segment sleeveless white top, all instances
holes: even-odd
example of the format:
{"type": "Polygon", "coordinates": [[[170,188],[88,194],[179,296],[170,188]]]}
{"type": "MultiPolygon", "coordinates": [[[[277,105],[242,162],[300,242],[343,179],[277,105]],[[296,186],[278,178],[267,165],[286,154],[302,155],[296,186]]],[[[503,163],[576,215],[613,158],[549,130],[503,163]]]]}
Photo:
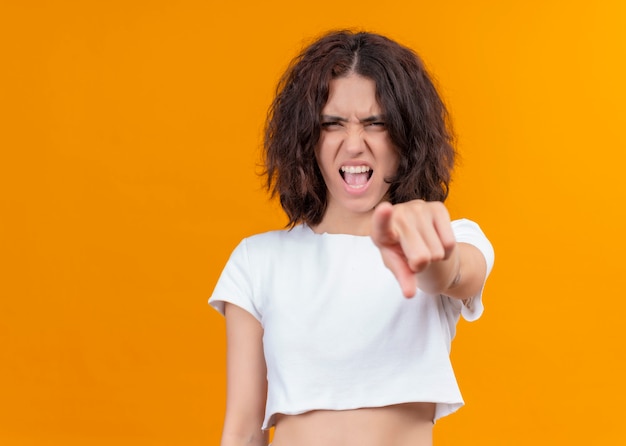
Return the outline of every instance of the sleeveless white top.
{"type": "MultiPolygon", "coordinates": [[[[450,346],[460,314],[467,320],[476,320],[483,312],[482,291],[464,304],[459,300],[439,295],[429,295],[419,290],[413,299],[404,298],[395,277],[383,264],[380,253],[369,237],[338,234],[316,234],[305,224],[289,230],[275,231],[246,238],[234,250],[219,279],[209,303],[223,314],[225,301],[245,309],[262,324],[264,350],[267,367],[268,392],[263,429],[273,426],[276,413],[295,415],[313,410],[341,410],[415,402],[436,402],[435,420],[456,411],[463,403],[449,358],[450,346]]],[[[466,220],[456,220],[452,224],[456,240],[476,246],[485,256],[488,276],[493,264],[494,253],[491,245],[476,223],[466,220]]]]}

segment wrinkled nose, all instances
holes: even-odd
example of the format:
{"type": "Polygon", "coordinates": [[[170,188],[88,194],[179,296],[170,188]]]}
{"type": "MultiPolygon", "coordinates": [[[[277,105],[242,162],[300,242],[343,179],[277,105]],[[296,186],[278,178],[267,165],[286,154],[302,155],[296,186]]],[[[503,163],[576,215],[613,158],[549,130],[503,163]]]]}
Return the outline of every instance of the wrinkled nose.
{"type": "Polygon", "coordinates": [[[359,129],[351,129],[347,132],[344,144],[345,148],[347,152],[354,156],[364,152],[366,149],[366,145],[363,132],[359,129]]]}

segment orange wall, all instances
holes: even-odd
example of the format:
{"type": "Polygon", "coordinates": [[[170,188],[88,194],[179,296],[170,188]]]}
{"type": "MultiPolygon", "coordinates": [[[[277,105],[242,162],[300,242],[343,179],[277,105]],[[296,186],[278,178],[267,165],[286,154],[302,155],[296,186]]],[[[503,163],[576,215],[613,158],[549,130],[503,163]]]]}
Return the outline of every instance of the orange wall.
{"type": "Polygon", "coordinates": [[[453,115],[464,160],[457,170],[450,203],[451,214],[476,219],[490,236],[497,251],[496,266],[485,294],[486,314],[477,324],[461,324],[452,355],[468,406],[435,426],[438,445],[625,444],[626,434],[622,426],[626,353],[623,331],[624,165],[626,154],[626,7],[622,0],[591,2],[553,1],[327,2],[269,1],[254,6],[222,1],[59,1],[2,2],[0,16],[0,445],[217,445],[224,402],[224,323],[205,303],[231,250],[242,236],[283,225],[284,219],[276,205],[268,203],[256,173],[262,124],[278,76],[302,44],[328,28],[358,27],[385,33],[418,50],[436,76],[453,115]]]}

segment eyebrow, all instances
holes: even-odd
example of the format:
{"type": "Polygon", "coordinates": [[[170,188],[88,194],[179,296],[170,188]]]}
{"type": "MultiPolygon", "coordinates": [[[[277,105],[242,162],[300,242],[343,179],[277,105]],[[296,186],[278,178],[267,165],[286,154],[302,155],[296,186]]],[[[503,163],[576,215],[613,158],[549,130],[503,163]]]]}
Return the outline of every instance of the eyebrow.
{"type": "MultiPolygon", "coordinates": [[[[321,122],[336,122],[334,121],[343,122],[348,122],[348,119],[343,117],[330,115],[321,115],[321,122]]],[[[359,120],[360,123],[369,123],[381,121],[384,121],[384,115],[373,115],[359,120]]]]}

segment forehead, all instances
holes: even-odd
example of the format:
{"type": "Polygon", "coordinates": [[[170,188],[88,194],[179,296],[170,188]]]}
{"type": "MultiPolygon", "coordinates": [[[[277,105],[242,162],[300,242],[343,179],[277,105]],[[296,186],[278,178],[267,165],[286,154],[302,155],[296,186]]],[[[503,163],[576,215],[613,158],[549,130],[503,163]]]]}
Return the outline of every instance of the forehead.
{"type": "Polygon", "coordinates": [[[323,114],[332,114],[340,116],[346,116],[354,114],[375,114],[380,113],[381,109],[376,98],[376,83],[372,79],[355,74],[350,74],[352,75],[336,78],[330,81],[329,86],[329,93],[327,101],[323,109],[323,114]]]}

